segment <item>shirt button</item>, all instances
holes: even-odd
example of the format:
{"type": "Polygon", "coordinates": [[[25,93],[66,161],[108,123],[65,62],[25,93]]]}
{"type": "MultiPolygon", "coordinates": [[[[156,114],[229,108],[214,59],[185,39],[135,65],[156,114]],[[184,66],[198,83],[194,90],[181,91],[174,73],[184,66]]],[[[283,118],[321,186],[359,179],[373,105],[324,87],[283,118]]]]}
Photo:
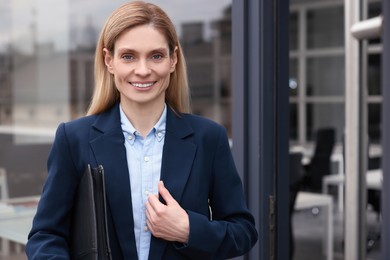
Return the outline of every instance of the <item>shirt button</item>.
{"type": "Polygon", "coordinates": [[[144,159],[145,162],[147,162],[151,159],[147,156],[145,156],[144,159]]]}
{"type": "Polygon", "coordinates": [[[144,226],[144,231],[148,231],[148,227],[146,226],[144,226]]]}
{"type": "Polygon", "coordinates": [[[160,133],[159,131],[157,134],[158,137],[161,137],[162,135],[161,131],[160,133]]]}
{"type": "Polygon", "coordinates": [[[128,137],[129,140],[132,140],[133,138],[132,134],[131,136],[130,134],[128,137]]]}
{"type": "Polygon", "coordinates": [[[147,189],[145,192],[146,195],[149,195],[149,191],[147,189]]]}

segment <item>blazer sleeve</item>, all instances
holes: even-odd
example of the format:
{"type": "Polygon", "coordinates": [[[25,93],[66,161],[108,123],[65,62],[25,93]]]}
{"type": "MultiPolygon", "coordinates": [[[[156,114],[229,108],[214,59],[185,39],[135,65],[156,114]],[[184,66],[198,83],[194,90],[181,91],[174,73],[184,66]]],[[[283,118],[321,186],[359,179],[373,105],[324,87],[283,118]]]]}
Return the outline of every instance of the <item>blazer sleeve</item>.
{"type": "Polygon", "coordinates": [[[26,253],[29,259],[69,259],[68,244],[67,239],[69,234],[70,218],[73,203],[73,199],[79,178],[72,156],[71,150],[65,129],[65,124],[61,124],[58,128],[54,142],[48,158],[48,177],[43,188],[43,191],[28,239],[26,247],[26,253]]]}
{"type": "Polygon", "coordinates": [[[189,216],[190,226],[190,234],[188,244],[180,249],[187,256],[192,259],[224,259],[242,255],[249,251],[257,241],[258,237],[254,219],[247,207],[241,180],[237,172],[230,149],[225,129],[221,127],[213,163],[213,182],[210,194],[209,202],[212,216],[211,221],[207,216],[191,211],[187,211],[189,216]]]}

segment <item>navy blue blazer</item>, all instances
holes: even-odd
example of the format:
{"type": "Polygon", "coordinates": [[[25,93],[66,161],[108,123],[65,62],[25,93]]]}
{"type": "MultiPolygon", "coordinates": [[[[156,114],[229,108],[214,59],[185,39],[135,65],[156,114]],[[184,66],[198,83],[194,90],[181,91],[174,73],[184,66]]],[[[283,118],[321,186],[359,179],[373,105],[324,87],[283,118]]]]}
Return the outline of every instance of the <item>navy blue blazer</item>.
{"type": "MultiPolygon", "coordinates": [[[[187,212],[189,216],[190,232],[188,244],[183,244],[165,241],[152,236],[149,259],[223,259],[245,254],[257,242],[257,233],[253,218],[246,205],[241,181],[235,167],[231,154],[225,129],[212,121],[194,115],[184,114],[179,116],[168,108],[161,171],[161,178],[172,195],[187,212]]],[[[105,172],[106,195],[107,199],[109,236],[113,259],[137,259],[137,253],[134,233],[130,183],[127,162],[118,104],[102,114],[89,116],[59,125],[48,160],[48,175],[26,247],[26,253],[30,259],[69,259],[68,246],[69,229],[75,191],[88,163],[92,166],[103,165],[105,172]]]]}

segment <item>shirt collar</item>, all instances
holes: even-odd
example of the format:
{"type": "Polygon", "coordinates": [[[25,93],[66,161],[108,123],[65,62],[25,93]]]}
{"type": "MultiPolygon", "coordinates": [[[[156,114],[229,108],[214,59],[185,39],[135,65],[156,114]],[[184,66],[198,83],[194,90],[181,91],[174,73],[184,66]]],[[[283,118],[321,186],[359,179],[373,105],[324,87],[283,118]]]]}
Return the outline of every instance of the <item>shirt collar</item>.
{"type": "MultiPolygon", "coordinates": [[[[130,144],[134,143],[138,132],[137,131],[127,117],[124,112],[120,104],[119,108],[120,112],[121,127],[123,132],[126,139],[130,144]]],[[[165,103],[164,106],[163,112],[158,121],[154,126],[152,130],[157,140],[160,142],[164,139],[166,130],[166,123],[167,107],[165,103]]]]}
{"type": "Polygon", "coordinates": [[[159,120],[155,125],[153,129],[154,129],[154,133],[156,137],[159,142],[165,137],[166,128],[166,124],[167,108],[166,104],[164,104],[164,107],[163,112],[159,120]]]}

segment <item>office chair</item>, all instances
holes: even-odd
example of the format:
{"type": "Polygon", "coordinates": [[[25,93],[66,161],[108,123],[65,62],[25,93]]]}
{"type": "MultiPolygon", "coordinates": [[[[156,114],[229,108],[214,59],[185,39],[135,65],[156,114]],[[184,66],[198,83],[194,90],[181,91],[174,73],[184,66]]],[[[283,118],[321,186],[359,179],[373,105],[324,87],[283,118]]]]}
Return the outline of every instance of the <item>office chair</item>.
{"type": "Polygon", "coordinates": [[[290,178],[289,189],[289,219],[290,221],[289,230],[290,252],[289,250],[290,259],[293,259],[294,252],[295,250],[295,246],[293,234],[292,220],[294,209],[295,202],[299,191],[301,187],[303,175],[302,160],[302,152],[292,152],[289,156],[289,167],[290,175],[289,173],[290,178]]]}
{"type": "Polygon", "coordinates": [[[308,191],[320,193],[322,189],[322,180],[323,176],[331,173],[331,157],[332,153],[335,143],[335,132],[336,132],[334,128],[328,127],[330,128],[322,128],[318,129],[316,133],[315,148],[313,156],[311,159],[309,164],[304,166],[304,170],[303,189],[308,191]]]}

